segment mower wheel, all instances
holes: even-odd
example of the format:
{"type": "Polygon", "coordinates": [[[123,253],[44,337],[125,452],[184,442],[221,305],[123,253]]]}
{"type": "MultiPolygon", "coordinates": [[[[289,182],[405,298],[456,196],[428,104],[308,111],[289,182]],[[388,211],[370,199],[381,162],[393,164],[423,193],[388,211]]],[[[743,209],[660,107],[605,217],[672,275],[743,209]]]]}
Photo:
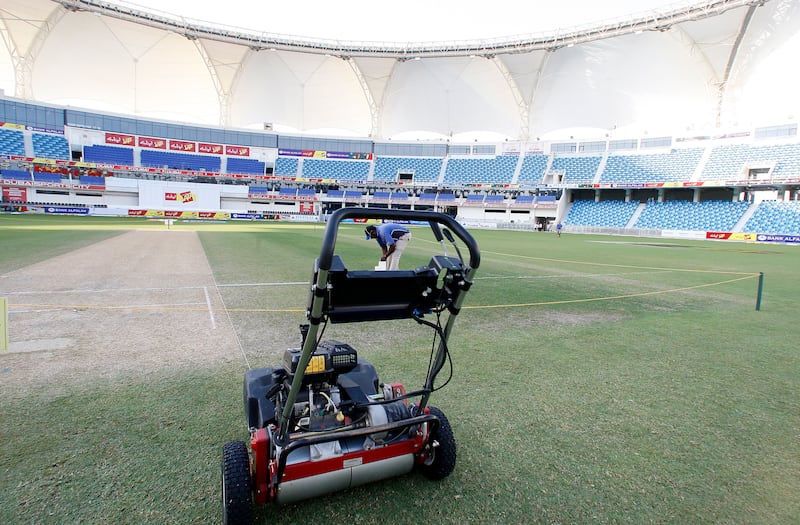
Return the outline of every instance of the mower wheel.
{"type": "Polygon", "coordinates": [[[223,525],[241,525],[250,524],[252,520],[252,494],[249,456],[246,444],[242,441],[227,442],[223,447],[222,464],[222,495],[223,525]]]}
{"type": "Polygon", "coordinates": [[[429,407],[430,413],[439,419],[439,423],[438,427],[429,437],[431,442],[436,441],[438,446],[431,448],[422,464],[417,465],[419,470],[426,478],[433,480],[440,480],[450,475],[455,468],[456,460],[456,444],[452,429],[446,417],[442,411],[435,407],[429,407]]]}

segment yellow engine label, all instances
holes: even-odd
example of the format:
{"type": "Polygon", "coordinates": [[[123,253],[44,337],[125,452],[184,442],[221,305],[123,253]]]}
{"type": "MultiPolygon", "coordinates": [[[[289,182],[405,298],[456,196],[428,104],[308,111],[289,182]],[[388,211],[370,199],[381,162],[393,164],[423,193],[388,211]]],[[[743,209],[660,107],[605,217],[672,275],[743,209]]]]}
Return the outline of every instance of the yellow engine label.
{"type": "Polygon", "coordinates": [[[325,357],[320,355],[316,356],[312,356],[306,369],[305,373],[308,374],[323,372],[326,370],[325,363],[325,357]]]}

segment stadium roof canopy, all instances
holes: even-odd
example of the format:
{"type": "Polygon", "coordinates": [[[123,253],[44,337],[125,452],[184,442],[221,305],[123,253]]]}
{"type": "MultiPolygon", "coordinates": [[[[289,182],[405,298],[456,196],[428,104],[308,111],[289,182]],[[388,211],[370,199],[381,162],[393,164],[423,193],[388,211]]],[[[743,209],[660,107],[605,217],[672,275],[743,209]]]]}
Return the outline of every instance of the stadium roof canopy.
{"type": "Polygon", "coordinates": [[[800,114],[800,98],[794,93],[800,70],[793,66],[800,51],[800,0],[634,1],[560,0],[542,8],[542,2],[407,1],[402,3],[330,2],[236,2],[215,3],[165,0],[150,3],[163,9],[107,0],[0,0],[0,27],[5,46],[0,52],[0,87],[8,95],[35,101],[214,126],[263,129],[268,122],[276,131],[368,137],[378,140],[434,137],[458,140],[524,140],[632,134],[704,133],[710,130],[785,123],[800,114]]]}

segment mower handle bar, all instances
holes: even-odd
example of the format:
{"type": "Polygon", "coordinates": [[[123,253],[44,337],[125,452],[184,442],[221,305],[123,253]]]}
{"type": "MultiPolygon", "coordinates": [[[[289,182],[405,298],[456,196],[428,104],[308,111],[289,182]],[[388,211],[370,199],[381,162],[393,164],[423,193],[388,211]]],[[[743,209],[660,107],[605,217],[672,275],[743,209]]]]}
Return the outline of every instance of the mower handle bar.
{"type": "Polygon", "coordinates": [[[366,208],[346,207],[335,211],[329,218],[322,244],[319,260],[319,269],[327,271],[331,269],[339,224],[346,219],[384,219],[417,221],[428,222],[437,240],[441,242],[442,236],[440,226],[444,226],[450,230],[465,244],[469,251],[469,266],[473,269],[477,269],[480,263],[480,252],[476,241],[466,229],[451,216],[439,212],[408,210],[400,210],[376,208],[366,208]]]}

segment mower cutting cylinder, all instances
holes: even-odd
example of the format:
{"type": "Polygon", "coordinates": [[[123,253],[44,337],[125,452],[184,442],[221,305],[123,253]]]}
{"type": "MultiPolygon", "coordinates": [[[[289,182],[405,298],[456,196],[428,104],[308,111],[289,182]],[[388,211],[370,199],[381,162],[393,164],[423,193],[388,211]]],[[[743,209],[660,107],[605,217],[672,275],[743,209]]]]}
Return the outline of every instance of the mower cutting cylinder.
{"type": "Polygon", "coordinates": [[[338,470],[280,483],[277,491],[276,502],[280,504],[291,503],[368,483],[406,474],[412,471],[415,463],[414,454],[405,454],[400,456],[392,457],[364,464],[353,460],[353,466],[347,467],[347,459],[342,462],[343,469],[338,470]]]}

